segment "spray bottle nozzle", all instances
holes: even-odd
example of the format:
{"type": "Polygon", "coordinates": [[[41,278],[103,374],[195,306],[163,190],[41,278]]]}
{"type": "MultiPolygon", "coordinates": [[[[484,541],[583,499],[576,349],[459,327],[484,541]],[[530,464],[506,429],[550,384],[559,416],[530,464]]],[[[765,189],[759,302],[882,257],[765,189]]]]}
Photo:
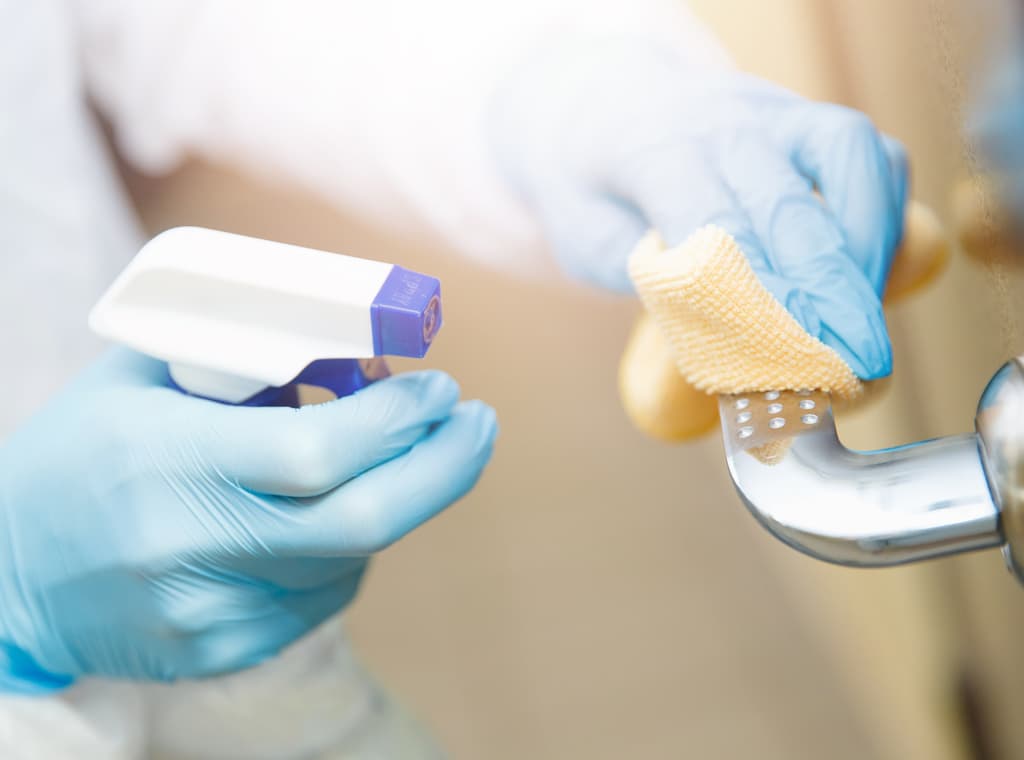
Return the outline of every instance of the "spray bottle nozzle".
{"type": "Polygon", "coordinates": [[[230,403],[280,402],[282,391],[297,383],[317,384],[344,396],[387,372],[379,359],[372,368],[362,366],[371,358],[386,355],[420,358],[425,355],[442,324],[440,285],[438,279],[390,264],[200,228],[177,228],[164,232],[146,244],[94,308],[89,321],[96,333],[169,363],[172,380],[185,392],[230,403]]]}
{"type": "Polygon", "coordinates": [[[440,301],[440,282],[436,279],[395,265],[374,300],[371,309],[373,324],[374,354],[420,358],[424,356],[442,324],[442,317],[440,301]]]}

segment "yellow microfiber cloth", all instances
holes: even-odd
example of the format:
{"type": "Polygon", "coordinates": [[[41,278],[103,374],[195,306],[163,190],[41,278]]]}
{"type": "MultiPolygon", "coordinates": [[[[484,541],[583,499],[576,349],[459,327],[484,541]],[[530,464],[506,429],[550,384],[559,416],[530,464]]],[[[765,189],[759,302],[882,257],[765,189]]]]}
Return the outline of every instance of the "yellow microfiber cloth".
{"type": "MultiPolygon", "coordinates": [[[[835,351],[807,333],[759,281],[735,241],[722,229],[705,226],[679,246],[668,250],[656,233],[649,233],[636,247],[630,259],[630,273],[648,315],[639,318],[620,365],[620,393],[627,412],[639,429],[662,440],[679,441],[708,431],[717,422],[717,404],[713,394],[774,390],[819,389],[829,391],[838,402],[860,399],[865,387],[835,351]]],[[[911,203],[906,220],[904,241],[893,265],[886,297],[908,294],[933,278],[944,268],[949,249],[937,219],[927,207],[911,203]]]]}
{"type": "Polygon", "coordinates": [[[836,352],[808,333],[761,284],[734,239],[720,227],[708,226],[695,231],[681,246],[668,250],[656,232],[647,234],[630,256],[629,272],[645,307],[667,339],[680,372],[700,391],[717,394],[806,388],[823,389],[845,399],[860,395],[863,385],[836,352]]]}

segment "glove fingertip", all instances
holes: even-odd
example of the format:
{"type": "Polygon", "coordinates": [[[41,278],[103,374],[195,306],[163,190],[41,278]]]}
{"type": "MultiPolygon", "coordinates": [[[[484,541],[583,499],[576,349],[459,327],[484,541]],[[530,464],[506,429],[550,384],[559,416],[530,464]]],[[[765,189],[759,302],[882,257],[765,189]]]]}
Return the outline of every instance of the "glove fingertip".
{"type": "Polygon", "coordinates": [[[464,416],[471,419],[477,430],[475,451],[490,450],[499,432],[499,428],[496,411],[491,406],[480,400],[475,399],[460,403],[453,416],[464,416]]]}
{"type": "Polygon", "coordinates": [[[843,338],[827,328],[820,337],[825,344],[834,349],[849,366],[856,376],[863,380],[876,380],[892,373],[892,354],[891,345],[887,337],[871,335],[857,335],[850,338],[843,338]]]}

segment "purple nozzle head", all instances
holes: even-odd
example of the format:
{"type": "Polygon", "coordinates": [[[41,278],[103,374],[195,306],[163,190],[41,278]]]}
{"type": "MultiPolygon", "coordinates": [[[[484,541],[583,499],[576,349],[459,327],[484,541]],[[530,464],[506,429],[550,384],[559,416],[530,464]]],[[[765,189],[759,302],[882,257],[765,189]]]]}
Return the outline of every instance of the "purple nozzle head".
{"type": "Polygon", "coordinates": [[[374,299],[371,308],[374,350],[375,354],[419,358],[425,355],[434,337],[442,326],[442,315],[439,280],[398,266],[394,266],[374,299]]]}

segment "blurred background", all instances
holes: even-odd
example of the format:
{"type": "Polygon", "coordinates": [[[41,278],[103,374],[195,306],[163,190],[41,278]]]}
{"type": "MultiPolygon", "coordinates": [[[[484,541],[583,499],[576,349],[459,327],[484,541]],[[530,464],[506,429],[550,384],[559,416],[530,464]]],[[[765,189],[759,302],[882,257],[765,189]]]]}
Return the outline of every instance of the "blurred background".
{"type": "MultiPolygon", "coordinates": [[[[438,275],[444,282],[446,326],[427,363],[455,374],[468,397],[482,397],[497,407],[503,429],[494,463],[470,497],[378,558],[348,622],[359,651],[374,670],[429,725],[456,759],[675,757],[979,759],[1024,757],[1024,663],[1018,633],[1024,623],[1024,597],[993,552],[894,570],[855,571],[819,564],[776,543],[750,519],[731,490],[717,436],[675,447],[652,442],[630,428],[616,397],[616,365],[638,306],[567,283],[553,269],[534,282],[512,281],[417,241],[353,223],[313,196],[195,162],[171,177],[153,178],[127,173],[133,196],[150,232],[180,224],[198,224],[395,262],[438,275]]],[[[950,226],[966,212],[956,187],[978,171],[961,127],[977,56],[989,31],[971,3],[952,0],[771,0],[690,0],[744,68],[806,94],[859,107],[910,148],[915,197],[931,205],[950,226]]],[[[951,267],[931,290],[889,311],[897,366],[885,399],[840,421],[841,435],[854,447],[873,448],[971,429],[976,400],[993,371],[1009,356],[1023,352],[1020,275],[970,260],[958,249],[951,267]]]]}

